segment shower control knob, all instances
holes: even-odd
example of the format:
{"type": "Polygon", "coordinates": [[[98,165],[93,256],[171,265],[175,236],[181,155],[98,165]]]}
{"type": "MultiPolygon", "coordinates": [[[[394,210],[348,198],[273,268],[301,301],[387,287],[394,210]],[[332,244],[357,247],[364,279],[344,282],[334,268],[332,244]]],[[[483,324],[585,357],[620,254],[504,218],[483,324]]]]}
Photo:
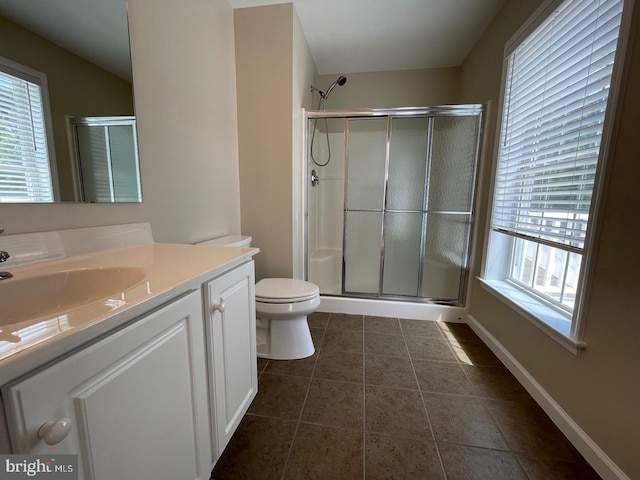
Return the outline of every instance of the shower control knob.
{"type": "Polygon", "coordinates": [[[311,182],[313,187],[317,186],[319,184],[320,180],[320,179],[317,175],[315,170],[312,170],[311,175],[311,182]]]}
{"type": "Polygon", "coordinates": [[[212,306],[212,313],[216,311],[219,311],[220,313],[224,313],[225,309],[225,307],[224,303],[217,303],[212,306]]]}

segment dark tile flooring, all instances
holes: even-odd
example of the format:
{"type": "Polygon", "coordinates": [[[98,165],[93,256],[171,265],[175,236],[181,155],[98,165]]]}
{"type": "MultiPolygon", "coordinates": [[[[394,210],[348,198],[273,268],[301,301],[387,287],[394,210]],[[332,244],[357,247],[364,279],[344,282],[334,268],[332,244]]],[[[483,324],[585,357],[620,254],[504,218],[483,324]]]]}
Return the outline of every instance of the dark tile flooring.
{"type": "Polygon", "coordinates": [[[289,361],[259,360],[259,392],[212,474],[214,480],[252,479],[346,479],[420,479],[545,480],[566,479],[591,480],[599,477],[498,359],[466,325],[343,314],[315,313],[308,318],[317,352],[307,359],[289,361]]]}

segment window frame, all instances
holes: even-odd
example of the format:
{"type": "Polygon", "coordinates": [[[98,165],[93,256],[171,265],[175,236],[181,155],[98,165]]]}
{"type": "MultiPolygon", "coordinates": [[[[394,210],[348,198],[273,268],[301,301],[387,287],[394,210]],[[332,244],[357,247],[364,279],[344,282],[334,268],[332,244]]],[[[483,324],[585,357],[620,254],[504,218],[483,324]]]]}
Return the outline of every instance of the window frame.
{"type": "MultiPolygon", "coordinates": [[[[60,201],[59,182],[54,140],[53,128],[48,87],[47,74],[21,64],[5,57],[0,56],[0,70],[5,73],[29,82],[36,84],[40,87],[40,94],[42,106],[43,121],[47,147],[47,154],[51,184],[51,189],[54,203],[60,201]]],[[[14,203],[17,204],[27,204],[52,203],[40,201],[23,201],[14,203]]],[[[14,204],[12,201],[7,204],[14,204]]]]}
{"type": "Polygon", "coordinates": [[[584,340],[589,294],[591,287],[599,234],[603,221],[604,203],[615,147],[615,132],[619,123],[626,84],[625,80],[631,52],[629,46],[637,5],[635,0],[623,0],[623,8],[605,118],[589,216],[573,312],[570,316],[561,314],[560,309],[534,294],[516,286],[508,278],[516,237],[495,231],[492,225],[496,185],[496,178],[505,105],[508,73],[508,56],[525,40],[562,4],[564,0],[546,0],[506,43],[504,49],[499,106],[497,116],[489,195],[488,213],[486,222],[481,271],[478,279],[482,287],[512,308],[533,324],[576,355],[587,346],[584,340]],[[562,333],[553,323],[563,318],[571,323],[568,333],[562,333]]]}

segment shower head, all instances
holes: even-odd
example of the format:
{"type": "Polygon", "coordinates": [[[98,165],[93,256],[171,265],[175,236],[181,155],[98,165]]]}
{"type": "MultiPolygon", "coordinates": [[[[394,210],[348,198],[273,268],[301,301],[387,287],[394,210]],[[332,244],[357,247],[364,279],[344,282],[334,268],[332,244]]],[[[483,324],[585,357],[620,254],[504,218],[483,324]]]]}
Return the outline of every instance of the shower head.
{"type": "Polygon", "coordinates": [[[328,91],[324,92],[316,88],[312,85],[311,88],[311,92],[318,92],[320,95],[322,100],[326,100],[332,91],[335,87],[336,86],[342,86],[347,82],[347,78],[344,76],[339,76],[337,80],[333,82],[327,90],[328,91]]]}
{"type": "Polygon", "coordinates": [[[322,95],[325,100],[330,94],[335,87],[337,85],[342,87],[345,83],[346,85],[347,78],[344,76],[339,76],[337,80],[333,82],[324,94],[322,95]]]}

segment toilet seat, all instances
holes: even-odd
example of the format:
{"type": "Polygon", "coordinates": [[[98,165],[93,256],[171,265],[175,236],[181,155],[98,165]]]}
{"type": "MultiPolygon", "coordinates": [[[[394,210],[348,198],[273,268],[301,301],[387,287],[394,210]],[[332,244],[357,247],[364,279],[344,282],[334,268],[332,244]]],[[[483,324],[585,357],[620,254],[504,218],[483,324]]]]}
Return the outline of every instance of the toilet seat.
{"type": "Polygon", "coordinates": [[[256,302],[276,304],[283,304],[303,302],[315,299],[319,296],[319,287],[312,283],[301,280],[284,278],[267,278],[259,281],[255,286],[255,294],[256,302]]]}

